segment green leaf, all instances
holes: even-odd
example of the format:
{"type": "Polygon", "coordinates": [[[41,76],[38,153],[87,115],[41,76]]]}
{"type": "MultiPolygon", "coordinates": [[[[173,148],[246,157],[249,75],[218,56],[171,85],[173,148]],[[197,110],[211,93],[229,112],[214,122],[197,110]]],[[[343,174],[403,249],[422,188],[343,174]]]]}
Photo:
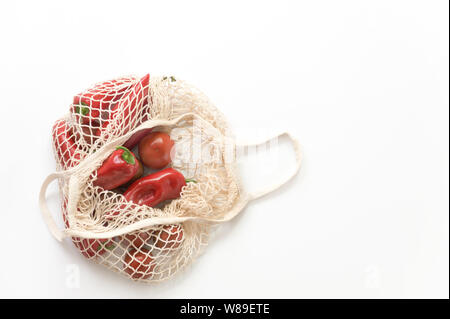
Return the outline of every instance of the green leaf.
{"type": "Polygon", "coordinates": [[[134,165],[135,163],[135,159],[133,155],[130,150],[123,146],[119,146],[115,149],[117,150],[121,149],[125,151],[123,152],[122,156],[122,159],[129,164],[134,165]]]}
{"type": "Polygon", "coordinates": [[[193,183],[197,183],[197,181],[193,179],[185,179],[186,184],[187,183],[192,182],[193,183]]]}

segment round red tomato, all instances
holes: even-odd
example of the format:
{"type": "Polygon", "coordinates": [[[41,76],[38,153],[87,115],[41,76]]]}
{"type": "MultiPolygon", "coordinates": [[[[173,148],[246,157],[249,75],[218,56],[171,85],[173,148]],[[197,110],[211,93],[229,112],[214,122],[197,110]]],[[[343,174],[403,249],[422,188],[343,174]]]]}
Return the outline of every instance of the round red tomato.
{"type": "Polygon", "coordinates": [[[157,238],[155,242],[155,246],[161,249],[170,248],[174,249],[179,247],[183,240],[184,234],[183,229],[181,225],[165,225],[161,230],[157,232],[157,238]]]}
{"type": "Polygon", "coordinates": [[[153,132],[148,135],[141,140],[139,144],[139,155],[143,164],[148,167],[152,169],[160,169],[170,164],[171,160],[171,152],[174,145],[174,141],[170,137],[168,134],[161,132],[153,132]]]}
{"type": "Polygon", "coordinates": [[[125,272],[135,279],[146,279],[150,277],[153,273],[153,268],[154,270],[156,264],[154,262],[151,253],[146,249],[141,249],[137,250],[132,248],[127,254],[125,258],[125,269],[124,267],[125,272]]]}

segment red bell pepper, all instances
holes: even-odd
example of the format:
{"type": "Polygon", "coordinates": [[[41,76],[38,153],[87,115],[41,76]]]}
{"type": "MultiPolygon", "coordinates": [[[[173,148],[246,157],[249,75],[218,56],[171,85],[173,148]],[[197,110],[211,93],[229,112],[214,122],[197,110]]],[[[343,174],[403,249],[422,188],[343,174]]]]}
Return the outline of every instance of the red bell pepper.
{"type": "Polygon", "coordinates": [[[136,176],[140,168],[140,164],[133,153],[123,146],[119,146],[104,162],[101,167],[97,171],[97,178],[94,182],[94,186],[99,186],[106,190],[110,190],[118,187],[126,183],[136,176]]]}
{"type": "Polygon", "coordinates": [[[108,118],[108,112],[112,105],[116,104],[128,90],[132,87],[135,82],[133,78],[122,78],[103,82],[97,84],[93,87],[84,92],[78,94],[74,97],[71,109],[72,113],[76,115],[77,121],[83,125],[87,125],[83,129],[84,134],[90,137],[87,141],[91,144],[101,133],[100,126],[102,126],[103,119],[104,117],[108,118]]]}
{"type": "Polygon", "coordinates": [[[88,239],[84,238],[79,241],[77,246],[80,250],[83,255],[87,258],[91,258],[96,256],[104,254],[107,248],[107,250],[111,250],[115,248],[114,242],[110,239],[88,239]]]}
{"type": "Polygon", "coordinates": [[[136,279],[146,279],[152,276],[156,264],[152,255],[152,252],[144,248],[139,249],[130,249],[125,256],[124,263],[124,270],[131,278],[136,279]]]}
{"type": "Polygon", "coordinates": [[[179,247],[183,240],[184,235],[184,231],[182,225],[178,225],[174,224],[175,225],[166,225],[160,230],[156,232],[156,239],[154,245],[161,249],[168,249],[172,248],[174,249],[179,247]]]}
{"type": "Polygon", "coordinates": [[[86,91],[76,95],[73,100],[73,110],[74,112],[85,116],[89,114],[93,118],[99,118],[101,110],[108,110],[110,106],[120,100],[126,91],[131,88],[135,80],[132,78],[120,78],[115,80],[105,81],[97,84],[86,91]]]}
{"type": "Polygon", "coordinates": [[[166,200],[175,199],[179,197],[183,186],[186,186],[186,181],[183,175],[173,168],[168,168],[141,178],[134,182],[127,190],[124,194],[124,196],[127,200],[139,205],[145,205],[153,207],[166,200]]]}
{"type": "Polygon", "coordinates": [[[81,158],[80,154],[77,151],[77,146],[75,143],[75,137],[73,132],[73,128],[68,126],[66,120],[62,119],[55,122],[52,133],[53,141],[57,154],[56,154],[60,164],[64,170],[76,166],[80,162],[81,158]]]}
{"type": "Polygon", "coordinates": [[[149,86],[149,80],[150,76],[148,74],[142,78],[129,90],[125,93],[117,104],[111,106],[108,117],[102,124],[102,131],[105,131],[111,122],[120,114],[123,119],[122,123],[119,123],[122,129],[124,135],[136,125],[137,113],[142,107],[148,104],[149,86]]]}
{"type": "Polygon", "coordinates": [[[136,160],[138,163],[138,169],[136,173],[132,178],[127,184],[129,185],[138,179],[141,178],[144,173],[144,168],[140,160],[136,158],[136,160]]]}

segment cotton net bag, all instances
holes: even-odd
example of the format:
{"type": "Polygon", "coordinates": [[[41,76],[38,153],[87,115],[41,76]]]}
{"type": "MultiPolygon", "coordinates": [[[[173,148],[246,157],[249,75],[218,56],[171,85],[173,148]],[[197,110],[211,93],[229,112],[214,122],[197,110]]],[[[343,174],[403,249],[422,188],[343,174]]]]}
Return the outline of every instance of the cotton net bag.
{"type": "Polygon", "coordinates": [[[98,83],[76,96],[68,114],[54,123],[52,135],[57,171],[46,178],[40,191],[39,202],[42,215],[52,234],[59,242],[68,236],[84,256],[133,280],[150,283],[166,280],[190,264],[208,243],[212,229],[236,216],[249,201],[269,193],[291,179],[299,171],[301,159],[298,142],[287,133],[279,134],[288,136],[292,142],[296,157],[296,166],[286,181],[252,194],[245,192],[240,181],[236,164],[236,149],[239,145],[235,141],[222,114],[203,93],[191,85],[177,78],[146,75],[142,78],[131,76],[98,83]],[[97,170],[117,146],[131,144],[150,131],[162,131],[168,133],[175,142],[175,151],[170,165],[187,177],[196,181],[183,187],[180,197],[156,207],[142,206],[129,202],[118,192],[106,190],[94,185],[97,170]],[[46,204],[46,188],[56,178],[59,184],[65,230],[58,226],[46,204]],[[135,252],[140,252],[145,258],[136,258],[135,252]]]}

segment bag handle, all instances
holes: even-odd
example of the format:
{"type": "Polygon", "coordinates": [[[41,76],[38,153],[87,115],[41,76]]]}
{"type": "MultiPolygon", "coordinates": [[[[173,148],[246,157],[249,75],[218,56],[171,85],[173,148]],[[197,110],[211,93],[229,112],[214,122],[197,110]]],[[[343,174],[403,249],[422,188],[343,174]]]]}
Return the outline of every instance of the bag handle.
{"type": "Polygon", "coordinates": [[[270,185],[265,188],[258,191],[254,192],[248,194],[249,198],[249,201],[257,199],[262,197],[276,190],[282,186],[287,183],[295,176],[296,176],[300,169],[301,168],[302,156],[299,143],[297,139],[292,136],[289,132],[283,132],[263,142],[253,143],[235,144],[238,146],[245,146],[243,147],[263,145],[267,143],[271,140],[275,138],[279,138],[285,136],[289,139],[292,144],[293,150],[294,150],[296,163],[295,166],[286,179],[280,182],[270,185]]]}
{"type": "Polygon", "coordinates": [[[39,195],[39,205],[43,218],[49,229],[51,233],[58,241],[62,241],[63,238],[67,236],[60,230],[56,223],[54,218],[49,209],[46,200],[46,191],[50,183],[56,179],[63,176],[65,172],[57,172],[51,174],[46,178],[41,187],[39,195]]]}

